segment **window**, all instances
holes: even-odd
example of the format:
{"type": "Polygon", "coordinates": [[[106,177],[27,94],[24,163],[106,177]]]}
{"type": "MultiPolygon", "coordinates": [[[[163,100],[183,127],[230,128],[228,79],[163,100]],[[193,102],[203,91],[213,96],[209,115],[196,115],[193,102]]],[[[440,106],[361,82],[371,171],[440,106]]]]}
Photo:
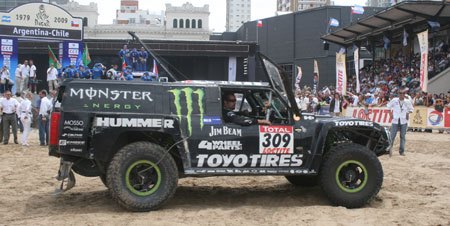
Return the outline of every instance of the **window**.
{"type": "Polygon", "coordinates": [[[192,28],[196,28],[196,20],[194,19],[192,19],[191,25],[192,23],[192,28]]]}
{"type": "Polygon", "coordinates": [[[185,26],[186,24],[186,28],[190,28],[190,20],[188,19],[185,20],[186,22],[185,26]]]}
{"type": "Polygon", "coordinates": [[[129,20],[129,24],[135,24],[136,20],[135,22],[135,18],[130,18],[129,20]]]}
{"type": "Polygon", "coordinates": [[[202,21],[200,18],[198,21],[198,28],[202,28],[202,21]]]}
{"type": "Polygon", "coordinates": [[[178,27],[178,23],[177,19],[173,19],[173,28],[177,28],[178,27]]]}
{"type": "Polygon", "coordinates": [[[185,20],[181,19],[179,21],[179,28],[184,28],[184,21],[185,20]]]}

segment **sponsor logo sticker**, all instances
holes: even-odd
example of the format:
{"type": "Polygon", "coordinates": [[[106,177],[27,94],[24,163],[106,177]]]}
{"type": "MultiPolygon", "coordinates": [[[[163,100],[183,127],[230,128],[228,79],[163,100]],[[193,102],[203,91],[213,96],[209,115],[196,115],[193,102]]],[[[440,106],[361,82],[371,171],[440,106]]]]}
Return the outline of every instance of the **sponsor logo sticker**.
{"type": "Polygon", "coordinates": [[[369,121],[336,121],[335,124],[335,126],[364,126],[373,127],[373,122],[369,121]]]}
{"type": "Polygon", "coordinates": [[[101,117],[97,117],[94,124],[98,127],[122,127],[145,128],[174,128],[174,120],[172,119],[150,118],[117,118],[101,117]]]}
{"type": "Polygon", "coordinates": [[[243,154],[232,154],[228,155],[222,154],[217,154],[209,155],[205,154],[201,154],[196,157],[198,161],[197,163],[197,167],[208,167],[212,168],[233,167],[296,167],[300,167],[304,161],[302,161],[303,155],[301,154],[284,154],[280,155],[276,154],[264,154],[250,155],[250,156],[243,154]]]}
{"type": "Polygon", "coordinates": [[[264,154],[294,154],[293,145],[294,141],[293,130],[293,126],[259,126],[259,153],[264,154]]]}
{"type": "Polygon", "coordinates": [[[196,96],[196,100],[200,117],[200,129],[203,129],[204,123],[204,117],[203,119],[204,112],[204,105],[203,105],[205,93],[204,89],[201,88],[197,89],[193,89],[189,87],[179,89],[172,89],[167,92],[171,92],[174,98],[173,103],[175,107],[176,114],[181,125],[183,117],[185,114],[188,128],[189,136],[192,135],[192,116],[194,109],[194,96],[196,96]],[[182,98],[181,98],[183,94],[184,98],[185,106],[182,106],[182,98]]]}
{"type": "Polygon", "coordinates": [[[238,128],[234,128],[226,126],[221,127],[217,127],[211,126],[211,129],[208,135],[210,136],[208,137],[221,136],[236,136],[241,137],[242,135],[242,129],[238,128]]]}
{"type": "Polygon", "coordinates": [[[221,117],[219,116],[204,116],[203,120],[203,124],[206,125],[220,125],[222,124],[221,117]]]}
{"type": "Polygon", "coordinates": [[[209,150],[242,150],[242,145],[240,141],[213,141],[203,140],[199,142],[198,149],[209,150]]]}

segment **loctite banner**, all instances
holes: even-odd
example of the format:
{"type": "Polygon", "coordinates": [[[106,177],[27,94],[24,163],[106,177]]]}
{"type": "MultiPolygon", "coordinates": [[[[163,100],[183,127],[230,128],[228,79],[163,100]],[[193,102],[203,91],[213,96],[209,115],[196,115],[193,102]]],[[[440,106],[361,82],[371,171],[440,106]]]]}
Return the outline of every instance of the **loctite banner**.
{"type": "Polygon", "coordinates": [[[356,92],[359,93],[360,91],[359,73],[359,48],[355,48],[354,53],[354,64],[355,68],[356,82],[356,92]]]}
{"type": "Polygon", "coordinates": [[[428,30],[426,30],[422,32],[417,34],[420,48],[421,55],[420,68],[420,85],[421,89],[423,92],[427,92],[428,78],[428,30]]]}
{"type": "Polygon", "coordinates": [[[346,56],[345,54],[337,53],[336,54],[336,90],[342,95],[346,95],[346,69],[345,60],[346,56]]]}
{"type": "MultiPolygon", "coordinates": [[[[420,128],[434,128],[438,129],[446,128],[450,128],[450,108],[445,108],[443,113],[438,111],[433,108],[421,107],[415,107],[413,112],[409,116],[409,127],[420,128]]],[[[343,111],[343,116],[358,118],[375,122],[383,126],[391,126],[392,119],[390,116],[390,110],[385,107],[371,107],[367,108],[361,107],[349,107],[343,111]]]]}

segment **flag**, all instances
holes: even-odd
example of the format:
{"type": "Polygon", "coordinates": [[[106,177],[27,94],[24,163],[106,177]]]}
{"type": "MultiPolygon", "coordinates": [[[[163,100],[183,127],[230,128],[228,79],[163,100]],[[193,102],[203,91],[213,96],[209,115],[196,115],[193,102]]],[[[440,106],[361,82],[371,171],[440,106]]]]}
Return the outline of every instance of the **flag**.
{"type": "Polygon", "coordinates": [[[391,6],[396,4],[397,2],[397,0],[391,0],[390,2],[391,6]]]}
{"type": "Polygon", "coordinates": [[[258,20],[257,23],[257,27],[259,28],[263,27],[263,23],[262,20],[258,20]]]}
{"type": "Polygon", "coordinates": [[[317,89],[319,84],[319,70],[317,60],[314,60],[314,65],[313,74],[314,74],[313,81],[313,93],[317,93],[317,89]]]}
{"type": "Polygon", "coordinates": [[[330,18],[329,22],[329,26],[332,27],[338,27],[339,25],[339,21],[338,20],[334,18],[330,18]]]}
{"type": "Polygon", "coordinates": [[[55,65],[53,66],[58,69],[62,67],[60,63],[57,59],[52,50],[50,46],[48,44],[48,50],[49,62],[49,66],[51,65],[55,65]]]}
{"type": "Polygon", "coordinates": [[[360,91],[359,73],[359,49],[355,44],[354,49],[354,64],[355,68],[356,82],[356,93],[359,93],[360,91]]]}
{"type": "Polygon", "coordinates": [[[404,27],[403,34],[403,43],[402,41],[403,45],[403,46],[407,46],[408,42],[408,35],[409,37],[408,33],[407,33],[405,28],[404,27]]]}
{"type": "Polygon", "coordinates": [[[314,60],[314,69],[313,73],[316,75],[317,73],[317,78],[319,81],[319,71],[318,64],[317,60],[314,60]]]}
{"type": "Polygon", "coordinates": [[[390,41],[391,42],[389,38],[388,37],[384,35],[383,38],[384,45],[384,49],[388,49],[390,45],[390,41]]]}
{"type": "Polygon", "coordinates": [[[125,59],[125,57],[123,57],[122,60],[122,71],[126,71],[125,70],[127,66],[125,59]]]}
{"type": "Polygon", "coordinates": [[[75,21],[72,20],[71,22],[71,26],[74,27],[79,27],[80,26],[79,22],[75,21]]]}
{"type": "Polygon", "coordinates": [[[363,7],[358,5],[353,5],[355,6],[351,7],[351,13],[354,14],[364,14],[364,9],[363,7]]]}
{"type": "Polygon", "coordinates": [[[345,54],[337,53],[336,54],[336,91],[340,93],[342,95],[346,95],[346,81],[347,83],[346,76],[346,61],[345,63],[346,56],[345,54]]]}
{"type": "Polygon", "coordinates": [[[159,77],[158,69],[156,60],[154,58],[153,60],[153,67],[152,71],[155,75],[159,77]]]}
{"type": "Polygon", "coordinates": [[[0,20],[4,23],[11,23],[11,16],[8,16],[4,15],[3,17],[2,15],[2,20],[0,20]]]}
{"type": "Polygon", "coordinates": [[[295,83],[295,86],[296,90],[301,90],[300,86],[300,82],[302,78],[302,70],[300,66],[295,66],[297,67],[297,71],[298,71],[295,83]]]}
{"type": "Polygon", "coordinates": [[[423,92],[427,92],[428,80],[428,50],[429,52],[428,45],[428,30],[426,30],[422,32],[417,34],[418,38],[421,55],[420,64],[420,87],[423,92]]]}
{"type": "Polygon", "coordinates": [[[439,22],[431,21],[427,21],[432,31],[433,32],[434,32],[438,31],[440,27],[440,23],[439,22]]]}
{"type": "Polygon", "coordinates": [[[82,62],[84,66],[88,66],[88,65],[91,61],[91,60],[87,44],[85,44],[85,47],[83,51],[82,58],[82,62]]]}

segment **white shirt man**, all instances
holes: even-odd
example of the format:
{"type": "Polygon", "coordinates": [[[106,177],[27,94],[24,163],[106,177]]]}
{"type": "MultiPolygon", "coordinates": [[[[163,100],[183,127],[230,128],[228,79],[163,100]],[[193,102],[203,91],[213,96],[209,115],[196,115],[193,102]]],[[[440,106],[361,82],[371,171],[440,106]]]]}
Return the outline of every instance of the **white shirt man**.
{"type": "Polygon", "coordinates": [[[51,101],[45,96],[41,98],[41,103],[39,111],[39,115],[42,116],[48,117],[49,115],[50,110],[51,112],[52,105],[51,101]]]}
{"type": "Polygon", "coordinates": [[[47,71],[47,79],[49,90],[52,91],[58,88],[57,80],[57,76],[58,72],[56,68],[52,65],[50,65],[50,67],[47,71]]]}
{"type": "Polygon", "coordinates": [[[390,156],[392,155],[392,145],[394,142],[397,132],[400,131],[400,144],[399,151],[400,155],[404,156],[406,139],[405,140],[406,133],[409,117],[409,113],[413,112],[413,106],[410,100],[406,99],[404,91],[400,90],[398,98],[394,98],[387,104],[387,108],[391,110],[392,125],[391,126],[391,141],[392,143],[390,147],[388,148],[390,156]]]}
{"type": "Polygon", "coordinates": [[[391,109],[393,114],[392,118],[392,124],[399,124],[399,120],[401,124],[407,124],[409,119],[408,114],[409,116],[409,113],[413,112],[413,106],[410,100],[405,98],[404,97],[402,101],[399,97],[395,97],[397,98],[393,98],[387,105],[387,108],[391,109]]]}
{"type": "Polygon", "coordinates": [[[28,64],[28,61],[24,61],[24,64],[21,66],[20,71],[20,84],[18,81],[16,88],[18,89],[17,92],[21,92],[28,88],[27,87],[27,86],[30,73],[30,68],[28,64]]]}
{"type": "Polygon", "coordinates": [[[0,106],[2,109],[3,114],[11,114],[16,113],[17,110],[19,106],[19,102],[15,99],[10,97],[12,96],[9,94],[10,96],[5,98],[1,101],[0,106]]]}

